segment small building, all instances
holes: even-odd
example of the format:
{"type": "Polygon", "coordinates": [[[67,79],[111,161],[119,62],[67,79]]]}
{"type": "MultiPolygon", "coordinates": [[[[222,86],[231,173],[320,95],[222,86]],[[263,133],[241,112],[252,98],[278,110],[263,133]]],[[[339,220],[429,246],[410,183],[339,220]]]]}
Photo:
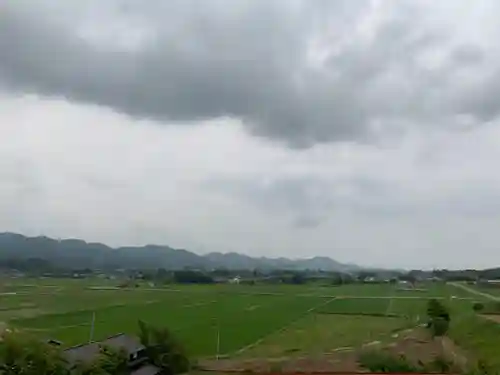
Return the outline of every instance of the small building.
{"type": "Polygon", "coordinates": [[[136,337],[124,334],[118,334],[98,342],[94,342],[71,347],[62,352],[70,364],[74,364],[80,362],[90,362],[96,359],[99,354],[101,345],[108,346],[111,348],[119,350],[124,349],[128,355],[128,359],[129,375],[156,375],[160,374],[160,369],[148,363],[148,358],[146,357],[145,348],[136,337]]]}

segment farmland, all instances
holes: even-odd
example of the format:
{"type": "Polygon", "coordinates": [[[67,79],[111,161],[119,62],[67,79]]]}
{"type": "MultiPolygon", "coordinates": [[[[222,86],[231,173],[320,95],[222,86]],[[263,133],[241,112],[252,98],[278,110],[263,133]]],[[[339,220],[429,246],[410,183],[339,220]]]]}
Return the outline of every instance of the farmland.
{"type": "Polygon", "coordinates": [[[329,286],[241,285],[186,286],[172,285],[156,288],[143,285],[136,288],[115,289],[112,283],[105,284],[98,280],[47,280],[7,280],[2,283],[0,298],[0,320],[3,324],[22,329],[42,338],[60,340],[66,347],[89,341],[93,321],[92,339],[98,340],[120,332],[133,334],[137,332],[137,323],[139,319],[157,326],[165,326],[174,332],[194,357],[203,358],[213,357],[217,354],[232,358],[297,356],[306,354],[317,355],[346,347],[355,347],[371,342],[388,340],[398,332],[413,328],[424,320],[426,303],[429,298],[438,298],[448,304],[457,323],[452,326],[450,336],[473,353],[479,355],[491,353],[489,338],[494,339],[490,325],[497,331],[498,324],[481,320],[472,313],[472,302],[483,299],[460,288],[432,282],[417,290],[403,290],[390,284],[329,286]],[[477,338],[469,328],[475,326],[488,333],[485,339],[477,338]]]}

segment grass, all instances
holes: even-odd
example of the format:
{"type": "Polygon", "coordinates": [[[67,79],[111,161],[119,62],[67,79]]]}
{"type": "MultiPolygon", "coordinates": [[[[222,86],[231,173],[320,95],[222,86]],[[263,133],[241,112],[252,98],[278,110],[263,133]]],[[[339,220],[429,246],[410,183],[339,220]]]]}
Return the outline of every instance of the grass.
{"type": "MultiPolygon", "coordinates": [[[[419,299],[408,298],[399,298],[394,298],[390,297],[376,298],[369,298],[365,297],[353,298],[341,298],[333,300],[327,305],[318,310],[318,312],[328,314],[357,315],[388,316],[395,316],[409,320],[414,321],[423,319],[426,313],[426,306],[429,298],[423,297],[419,299]]],[[[459,303],[463,301],[458,299],[459,303]]]]}
{"type": "MultiPolygon", "coordinates": [[[[41,337],[58,339],[68,346],[88,341],[93,312],[95,316],[94,340],[121,332],[136,334],[138,319],[173,330],[194,356],[211,356],[216,353],[217,331],[220,337],[220,354],[232,353],[271,334],[261,345],[251,349],[249,353],[297,350],[299,352],[329,350],[335,347],[349,346],[383,337],[399,327],[414,324],[418,316],[424,317],[428,298],[444,298],[451,308],[453,316],[471,318],[473,300],[449,299],[453,296],[478,298],[461,289],[441,284],[429,284],[422,287],[423,291],[399,290],[398,286],[386,284],[330,286],[306,285],[259,285],[251,286],[221,285],[187,286],[171,285],[153,289],[145,283],[135,290],[92,290],[97,286],[116,286],[116,281],[91,279],[87,280],[20,279],[3,281],[0,290],[0,321],[29,330],[41,337]],[[395,314],[402,319],[368,316],[356,316],[360,314],[395,314]],[[292,323],[294,327],[278,333],[272,333],[292,323]],[[322,314],[307,313],[316,306],[322,314]],[[331,300],[335,296],[340,298],[331,300]]],[[[463,342],[468,335],[474,338],[468,342],[479,352],[484,351],[486,356],[491,356],[488,345],[493,345],[487,332],[484,340],[490,344],[481,346],[481,334],[474,333],[475,324],[484,324],[480,322],[462,323],[452,327],[453,334],[463,342]]]]}
{"type": "MultiPolygon", "coordinates": [[[[305,314],[308,310],[324,302],[324,297],[296,297],[292,295],[267,296],[261,295],[206,293],[170,293],[158,292],[157,300],[146,301],[146,297],[139,291],[137,296],[129,295],[130,300],[126,304],[95,307],[65,312],[46,314],[26,319],[12,319],[11,324],[31,330],[40,336],[53,338],[63,341],[65,345],[74,345],[88,340],[92,316],[95,312],[94,338],[98,340],[119,332],[134,334],[137,330],[137,321],[141,319],[154,325],[170,327],[190,350],[192,354],[198,356],[215,354],[217,329],[220,336],[220,352],[225,353],[234,351],[250,343],[305,314]]],[[[115,291],[114,293],[128,293],[121,291],[115,291]]],[[[95,292],[96,294],[109,292],[95,292]]]]}
{"type": "Polygon", "coordinates": [[[500,324],[496,323],[472,314],[463,317],[456,322],[452,322],[450,336],[462,347],[472,354],[476,360],[480,360],[497,369],[500,369],[500,343],[499,339],[500,335],[500,324]]]}
{"type": "Polygon", "coordinates": [[[366,316],[333,315],[323,314],[310,314],[281,332],[266,339],[258,345],[241,354],[246,357],[278,357],[290,355],[296,355],[327,352],[339,348],[353,347],[376,340],[381,340],[389,337],[394,331],[405,327],[405,321],[397,318],[391,318],[366,316]]]}
{"type": "Polygon", "coordinates": [[[358,315],[384,315],[388,312],[389,304],[391,303],[391,299],[387,298],[379,299],[362,298],[341,298],[335,299],[317,311],[320,313],[329,314],[358,315]]]}
{"type": "Polygon", "coordinates": [[[480,292],[489,294],[495,296],[499,297],[500,295],[500,285],[487,286],[475,285],[466,285],[469,287],[480,292]]]}

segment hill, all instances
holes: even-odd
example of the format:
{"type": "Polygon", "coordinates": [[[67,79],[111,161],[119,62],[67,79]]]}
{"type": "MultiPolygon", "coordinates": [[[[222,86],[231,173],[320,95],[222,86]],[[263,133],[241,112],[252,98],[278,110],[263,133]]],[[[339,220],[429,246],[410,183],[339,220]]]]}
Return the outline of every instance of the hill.
{"type": "Polygon", "coordinates": [[[70,268],[114,269],[119,268],[150,269],[164,268],[169,269],[180,269],[188,267],[211,269],[215,268],[238,269],[289,269],[294,270],[317,269],[328,271],[344,271],[360,269],[359,267],[340,263],[328,257],[315,257],[307,259],[270,258],[262,257],[258,258],[236,253],[211,253],[204,255],[199,255],[183,249],[175,249],[168,246],[150,245],[135,247],[123,247],[113,248],[101,243],[86,242],[78,239],[72,239],[58,240],[43,236],[35,237],[27,237],[20,234],[10,233],[0,233],[0,260],[4,262],[16,260],[46,261],[56,266],[70,268]]]}

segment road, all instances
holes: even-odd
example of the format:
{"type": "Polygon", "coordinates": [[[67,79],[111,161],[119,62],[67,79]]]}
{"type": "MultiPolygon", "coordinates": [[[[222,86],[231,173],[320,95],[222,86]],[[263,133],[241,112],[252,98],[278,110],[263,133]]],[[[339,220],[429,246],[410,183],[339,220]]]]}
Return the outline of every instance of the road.
{"type": "Polygon", "coordinates": [[[488,299],[496,301],[500,301],[500,297],[498,296],[494,296],[490,294],[476,290],[465,285],[460,283],[452,282],[454,283],[449,283],[449,284],[462,289],[472,294],[473,294],[484,297],[488,299]]]}

